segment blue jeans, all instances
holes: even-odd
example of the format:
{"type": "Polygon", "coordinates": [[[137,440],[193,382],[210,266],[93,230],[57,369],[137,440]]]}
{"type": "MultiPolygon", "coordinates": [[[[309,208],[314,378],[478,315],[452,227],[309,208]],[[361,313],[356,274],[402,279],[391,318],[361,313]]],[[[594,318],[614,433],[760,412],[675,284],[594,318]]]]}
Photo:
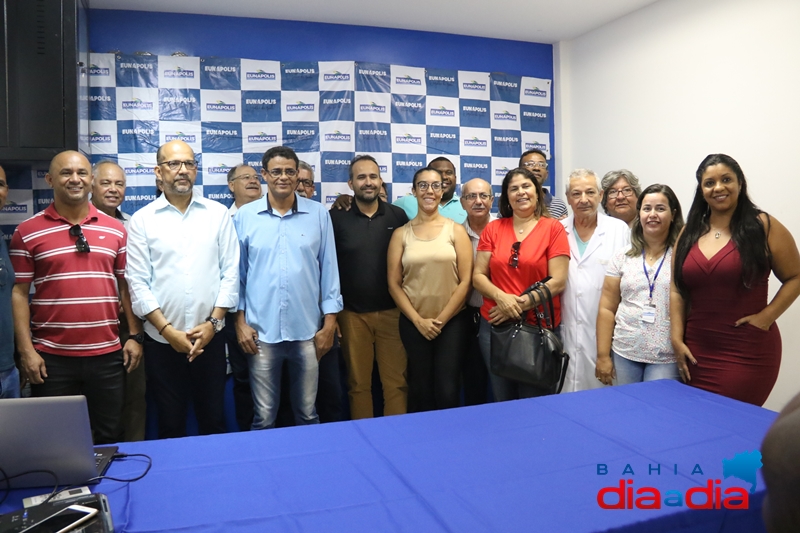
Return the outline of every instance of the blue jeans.
{"type": "Polygon", "coordinates": [[[658,364],[645,363],[632,361],[621,356],[612,351],[612,355],[616,374],[616,379],[615,384],[619,385],[664,379],[668,379],[679,380],[679,375],[676,363],[658,364]]]}
{"type": "Polygon", "coordinates": [[[313,340],[305,341],[286,341],[274,344],[258,342],[259,353],[255,355],[248,355],[251,388],[253,397],[254,409],[252,430],[274,428],[280,400],[282,364],[286,361],[289,377],[290,397],[296,425],[318,424],[319,420],[315,406],[318,384],[319,369],[313,340]]]}
{"type": "Polygon", "coordinates": [[[20,398],[20,377],[17,367],[13,367],[6,371],[0,372],[0,399],[16,398],[20,398]]]}

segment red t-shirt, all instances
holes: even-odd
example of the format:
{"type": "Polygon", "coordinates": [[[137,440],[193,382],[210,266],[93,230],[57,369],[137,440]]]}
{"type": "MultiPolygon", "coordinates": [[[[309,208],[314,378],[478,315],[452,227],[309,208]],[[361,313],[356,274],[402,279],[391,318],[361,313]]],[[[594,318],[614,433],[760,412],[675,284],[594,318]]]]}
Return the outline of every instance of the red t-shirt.
{"type": "MultiPolygon", "coordinates": [[[[477,249],[478,252],[491,252],[488,277],[497,288],[507,293],[518,295],[532,284],[548,276],[548,260],[560,256],[571,256],[567,235],[560,221],[545,217],[541,217],[532,231],[522,242],[519,252],[518,268],[513,268],[508,264],[512,254],[512,245],[518,240],[513,226],[513,218],[508,217],[492,221],[483,229],[477,249]]],[[[489,310],[496,305],[494,300],[484,297],[481,314],[485,319],[489,320],[489,310]]],[[[560,309],[560,296],[554,296],[553,301],[555,317],[554,326],[559,325],[561,320],[560,309]]],[[[525,319],[530,323],[535,323],[535,316],[531,310],[525,319]]]]}
{"type": "Polygon", "coordinates": [[[90,356],[106,354],[120,349],[118,322],[119,299],[117,289],[117,278],[123,278],[126,264],[126,231],[119,221],[98,211],[89,203],[89,214],[81,223],[81,228],[90,248],[89,252],[78,252],[76,246],[77,238],[69,234],[72,224],[58,214],[52,204],[43,211],[20,224],[15,231],[8,251],[16,274],[16,283],[34,283],[35,291],[30,305],[32,341],[35,349],[48,353],[67,356],[90,356]]]}

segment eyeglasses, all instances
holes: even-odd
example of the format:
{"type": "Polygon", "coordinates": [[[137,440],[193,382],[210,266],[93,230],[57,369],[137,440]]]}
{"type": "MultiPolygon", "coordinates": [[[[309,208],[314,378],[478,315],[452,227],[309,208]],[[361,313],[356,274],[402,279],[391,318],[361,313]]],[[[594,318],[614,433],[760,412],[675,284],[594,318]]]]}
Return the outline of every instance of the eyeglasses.
{"type": "Polygon", "coordinates": [[[83,234],[80,224],[76,224],[70,228],[69,233],[72,237],[77,237],[76,248],[79,253],[89,253],[90,249],[89,245],[83,234]]]}
{"type": "Polygon", "coordinates": [[[434,191],[438,191],[442,189],[442,182],[434,182],[430,183],[423,181],[421,181],[416,183],[416,188],[421,191],[426,191],[430,187],[434,191]]]}
{"type": "Polygon", "coordinates": [[[252,181],[260,181],[260,177],[256,174],[246,174],[244,175],[236,176],[230,179],[232,180],[229,181],[233,182],[237,180],[241,180],[245,182],[252,181]]]}
{"type": "Polygon", "coordinates": [[[287,168],[285,169],[276,169],[268,170],[268,173],[274,178],[280,178],[284,174],[290,178],[296,177],[298,173],[297,169],[287,168]]]}
{"type": "Polygon", "coordinates": [[[629,197],[634,194],[634,190],[630,187],[626,187],[618,190],[616,189],[611,189],[606,193],[607,198],[611,199],[615,198],[619,195],[622,195],[624,197],[629,197]]]}
{"type": "Polygon", "coordinates": [[[171,160],[163,162],[157,164],[160,165],[167,165],[170,170],[175,171],[179,170],[183,164],[188,171],[197,169],[198,164],[196,160],[182,160],[184,161],[176,160],[171,160]]]}
{"type": "Polygon", "coordinates": [[[522,166],[526,168],[539,168],[546,169],[548,166],[547,162],[541,161],[526,161],[528,162],[524,162],[522,166]]]}
{"type": "Polygon", "coordinates": [[[297,184],[307,188],[310,187],[314,186],[314,182],[312,180],[304,179],[299,179],[297,184]]]}
{"type": "Polygon", "coordinates": [[[492,198],[492,195],[487,193],[471,193],[462,196],[465,200],[470,201],[475,201],[479,196],[481,200],[486,201],[487,201],[492,198]]]}
{"type": "Polygon", "coordinates": [[[519,253],[521,245],[521,241],[518,241],[512,244],[511,251],[511,255],[508,264],[511,268],[518,268],[519,258],[519,253]]]}

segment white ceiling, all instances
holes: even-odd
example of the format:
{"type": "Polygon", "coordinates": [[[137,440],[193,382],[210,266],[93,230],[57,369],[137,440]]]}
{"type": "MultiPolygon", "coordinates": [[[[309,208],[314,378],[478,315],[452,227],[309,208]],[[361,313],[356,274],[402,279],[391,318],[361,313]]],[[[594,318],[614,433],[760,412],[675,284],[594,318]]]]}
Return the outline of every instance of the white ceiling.
{"type": "Polygon", "coordinates": [[[345,24],[416,30],[543,43],[553,43],[572,39],[656,1],[652,0],[398,0],[271,0],[90,0],[91,8],[184,13],[345,24]]]}

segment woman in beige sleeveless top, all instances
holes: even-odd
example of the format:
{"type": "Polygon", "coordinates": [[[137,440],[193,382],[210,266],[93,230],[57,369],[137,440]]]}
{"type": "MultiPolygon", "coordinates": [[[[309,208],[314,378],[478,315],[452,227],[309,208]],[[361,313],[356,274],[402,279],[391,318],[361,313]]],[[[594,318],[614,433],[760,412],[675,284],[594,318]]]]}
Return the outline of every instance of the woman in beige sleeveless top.
{"type": "Polygon", "coordinates": [[[407,353],[408,413],[455,407],[460,405],[459,384],[461,361],[465,351],[470,317],[465,310],[465,303],[471,284],[472,260],[472,244],[464,228],[438,213],[442,192],[442,177],[438,170],[428,167],[418,171],[413,178],[412,193],[417,199],[419,209],[416,217],[393,233],[388,252],[388,279],[390,292],[402,314],[400,318],[400,336],[407,353]]]}

